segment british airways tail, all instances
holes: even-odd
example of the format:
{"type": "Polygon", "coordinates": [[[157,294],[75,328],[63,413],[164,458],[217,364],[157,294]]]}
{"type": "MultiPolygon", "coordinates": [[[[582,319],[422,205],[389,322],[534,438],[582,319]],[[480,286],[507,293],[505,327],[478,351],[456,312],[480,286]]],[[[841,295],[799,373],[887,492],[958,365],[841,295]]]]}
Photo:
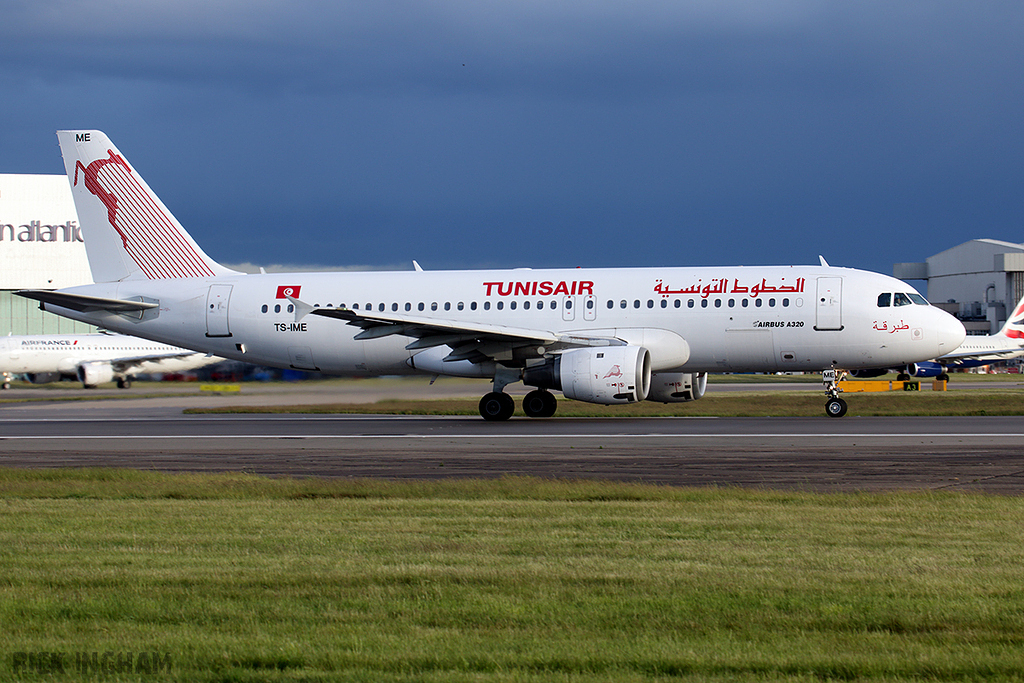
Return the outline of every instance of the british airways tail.
{"type": "Polygon", "coordinates": [[[208,277],[235,273],[207,256],[102,131],[57,131],[58,137],[83,235],[94,281],[98,283],[131,280],[208,277]]]}
{"type": "Polygon", "coordinates": [[[1007,319],[999,334],[1009,338],[1019,340],[1024,339],[1024,297],[1017,304],[1012,313],[1007,319]]]}

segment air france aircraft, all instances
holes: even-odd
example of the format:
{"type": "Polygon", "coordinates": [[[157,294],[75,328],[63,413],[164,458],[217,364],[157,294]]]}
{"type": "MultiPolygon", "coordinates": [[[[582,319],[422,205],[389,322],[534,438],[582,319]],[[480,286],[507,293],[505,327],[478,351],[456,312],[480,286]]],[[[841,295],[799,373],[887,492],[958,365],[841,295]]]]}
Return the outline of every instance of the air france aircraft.
{"type": "Polygon", "coordinates": [[[214,356],[135,337],[115,334],[92,333],[75,335],[37,335],[0,337],[0,371],[3,375],[3,388],[8,390],[11,374],[27,374],[33,382],[53,381],[63,376],[76,377],[87,388],[93,388],[102,383],[116,381],[118,388],[130,388],[133,376],[142,373],[165,372],[181,372],[224,360],[214,356]]]}
{"type": "Polygon", "coordinates": [[[494,389],[480,400],[480,413],[487,420],[508,420],[516,405],[503,388],[519,380],[533,389],[522,402],[529,417],[550,417],[556,410],[555,389],[568,398],[600,404],[626,404],[644,400],[672,403],[701,399],[709,373],[799,371],[824,371],[828,395],[826,414],[841,417],[847,410],[835,384],[835,370],[908,364],[946,354],[962,344],[966,331],[956,319],[922,300],[900,310],[878,308],[879,294],[907,291],[904,283],[891,277],[852,269],[819,266],[437,271],[343,273],[243,274],[222,267],[202,250],[106,136],[95,130],[57,132],[96,284],[50,291],[26,291],[21,294],[39,300],[45,310],[114,330],[248,362],[341,375],[427,374],[491,379],[494,389]]]}
{"type": "MultiPolygon", "coordinates": [[[[894,368],[899,373],[897,379],[905,381],[913,377],[925,378],[934,377],[941,380],[949,380],[948,370],[982,366],[998,361],[1009,360],[1024,356],[1024,298],[1022,298],[999,332],[993,335],[979,335],[967,336],[962,344],[954,351],[932,360],[920,362],[894,368]]],[[[890,372],[889,368],[880,368],[867,370],[855,371],[854,375],[860,377],[878,376],[890,372]]],[[[895,299],[894,306],[907,305],[899,299],[895,299]]]]}

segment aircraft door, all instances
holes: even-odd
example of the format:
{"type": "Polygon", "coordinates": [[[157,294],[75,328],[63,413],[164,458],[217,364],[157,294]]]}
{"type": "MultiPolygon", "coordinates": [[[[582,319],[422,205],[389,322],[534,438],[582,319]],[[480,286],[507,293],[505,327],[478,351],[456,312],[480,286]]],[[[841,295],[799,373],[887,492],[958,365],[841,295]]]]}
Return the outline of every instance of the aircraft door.
{"type": "Polygon", "coordinates": [[[215,284],[210,286],[206,307],[207,337],[228,337],[232,336],[229,328],[228,313],[230,297],[233,285],[215,284]]]}
{"type": "Polygon", "coordinates": [[[596,299],[594,295],[588,295],[584,298],[583,309],[584,320],[588,321],[592,321],[596,319],[597,305],[596,299]]]}
{"type": "Polygon", "coordinates": [[[818,277],[817,282],[816,317],[815,330],[843,330],[841,305],[842,297],[842,277],[818,277]]]}

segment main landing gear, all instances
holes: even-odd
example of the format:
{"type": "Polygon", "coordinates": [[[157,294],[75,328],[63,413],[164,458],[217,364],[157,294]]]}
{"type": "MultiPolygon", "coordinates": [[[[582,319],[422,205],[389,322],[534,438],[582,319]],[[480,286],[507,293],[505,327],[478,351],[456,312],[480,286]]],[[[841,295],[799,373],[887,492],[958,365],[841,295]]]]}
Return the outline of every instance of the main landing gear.
{"type": "MultiPolygon", "coordinates": [[[[496,391],[486,394],[479,403],[479,410],[482,417],[489,421],[502,421],[510,419],[515,411],[515,403],[512,397],[501,391],[496,391]]],[[[524,413],[530,418],[546,418],[554,415],[557,408],[557,399],[548,391],[540,389],[529,392],[524,398],[522,405],[524,413]]]]}
{"type": "MultiPolygon", "coordinates": [[[[494,379],[493,391],[482,397],[479,404],[479,412],[484,419],[490,421],[502,421],[510,419],[515,411],[515,401],[502,390],[509,384],[520,381],[521,377],[517,369],[500,368],[494,379]]],[[[553,416],[557,408],[557,401],[554,395],[544,389],[537,389],[530,392],[524,397],[522,402],[523,410],[528,417],[535,418],[544,418],[553,416]]]]}
{"type": "Polygon", "coordinates": [[[844,370],[838,377],[835,369],[829,369],[822,372],[823,381],[828,398],[825,405],[825,411],[827,416],[837,418],[845,416],[848,409],[847,403],[838,395],[843,391],[838,386],[838,382],[845,378],[847,374],[844,370]]]}

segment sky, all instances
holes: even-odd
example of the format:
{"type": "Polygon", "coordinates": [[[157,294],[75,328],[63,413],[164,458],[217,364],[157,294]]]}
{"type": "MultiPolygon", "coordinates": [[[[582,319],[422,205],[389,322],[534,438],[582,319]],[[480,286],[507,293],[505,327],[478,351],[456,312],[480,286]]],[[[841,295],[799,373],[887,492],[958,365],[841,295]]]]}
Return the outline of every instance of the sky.
{"type": "Polygon", "coordinates": [[[974,238],[1024,241],[1024,3],[943,1],[678,0],[653,2],[529,0],[359,0],[0,0],[0,173],[63,173],[56,129],[103,129],[209,255],[226,264],[409,269],[414,258],[427,270],[524,267],[816,264],[823,254],[829,263],[890,273],[894,262],[915,262],[974,238]]]}

